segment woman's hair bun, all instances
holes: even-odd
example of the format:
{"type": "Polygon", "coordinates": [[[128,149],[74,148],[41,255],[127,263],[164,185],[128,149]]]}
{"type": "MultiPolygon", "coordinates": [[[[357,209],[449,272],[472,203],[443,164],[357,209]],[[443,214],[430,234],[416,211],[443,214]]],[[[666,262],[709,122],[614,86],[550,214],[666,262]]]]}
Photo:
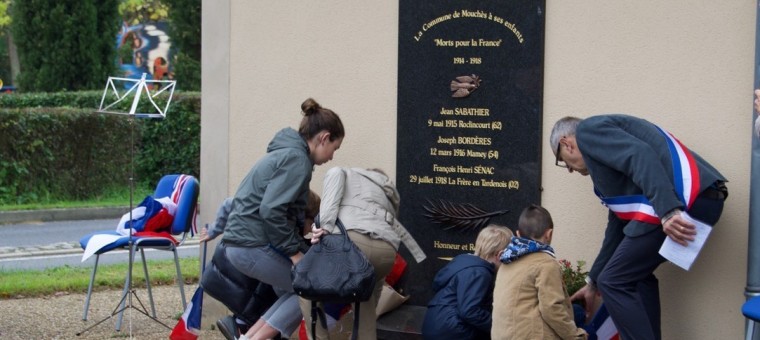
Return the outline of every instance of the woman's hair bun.
{"type": "Polygon", "coordinates": [[[322,109],[321,105],[318,103],[312,98],[308,98],[302,103],[301,108],[304,115],[307,116],[311,115],[317,112],[322,109]]]}

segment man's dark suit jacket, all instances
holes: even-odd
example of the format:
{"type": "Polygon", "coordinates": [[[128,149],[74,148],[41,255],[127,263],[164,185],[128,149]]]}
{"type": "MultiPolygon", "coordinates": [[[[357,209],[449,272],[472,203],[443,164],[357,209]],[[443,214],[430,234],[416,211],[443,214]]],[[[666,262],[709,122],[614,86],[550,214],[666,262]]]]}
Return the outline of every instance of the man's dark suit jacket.
{"type": "MultiPolygon", "coordinates": [[[[610,197],[643,194],[651,203],[657,215],[662,216],[676,208],[685,210],[685,206],[675,191],[672,161],[666,139],[655,125],[643,119],[621,114],[613,114],[589,117],[581,121],[576,132],[576,141],[595,187],[603,197],[610,197]]],[[[602,247],[588,275],[595,280],[612,255],[624,236],[635,237],[658,229],[662,226],[642,222],[621,220],[610,210],[602,247]]],[[[717,182],[727,180],[711,165],[689,148],[695,159],[699,170],[700,184],[700,192],[717,182]]]]}

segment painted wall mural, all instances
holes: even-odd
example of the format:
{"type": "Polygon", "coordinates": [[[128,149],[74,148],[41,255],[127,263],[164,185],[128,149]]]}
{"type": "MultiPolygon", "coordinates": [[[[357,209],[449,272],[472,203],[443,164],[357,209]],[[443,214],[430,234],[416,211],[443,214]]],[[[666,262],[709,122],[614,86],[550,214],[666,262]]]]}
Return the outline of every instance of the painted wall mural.
{"type": "Polygon", "coordinates": [[[123,77],[138,79],[145,73],[148,80],[173,80],[172,61],[173,52],[171,48],[171,40],[169,34],[169,26],[167,22],[157,22],[153,23],[145,23],[129,26],[124,23],[116,39],[120,69],[123,77]]]}

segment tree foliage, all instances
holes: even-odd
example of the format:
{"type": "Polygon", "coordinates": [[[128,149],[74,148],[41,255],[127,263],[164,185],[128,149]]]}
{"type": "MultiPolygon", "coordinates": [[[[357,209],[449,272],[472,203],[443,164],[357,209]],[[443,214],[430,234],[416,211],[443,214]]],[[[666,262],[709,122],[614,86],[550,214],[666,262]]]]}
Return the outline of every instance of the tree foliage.
{"type": "Polygon", "coordinates": [[[10,4],[10,0],[0,0],[0,37],[2,37],[6,29],[10,26],[11,20],[8,10],[10,4]]]}
{"type": "Polygon", "coordinates": [[[163,0],[169,7],[169,15],[173,47],[178,51],[174,63],[175,78],[178,79],[178,87],[184,90],[190,90],[195,91],[200,90],[201,80],[201,0],[163,0]]]}
{"type": "Polygon", "coordinates": [[[26,91],[49,92],[67,90],[97,89],[102,87],[107,76],[115,70],[116,54],[114,40],[119,27],[118,0],[59,0],[55,1],[37,0],[14,1],[11,7],[11,29],[19,52],[21,71],[17,79],[19,88],[26,91]]]}
{"type": "Polygon", "coordinates": [[[11,78],[9,49],[7,45],[8,39],[7,31],[11,22],[11,18],[8,12],[10,0],[0,0],[0,87],[2,87],[4,81],[8,84],[11,78]]]}
{"type": "Polygon", "coordinates": [[[160,0],[122,0],[118,7],[118,9],[124,20],[129,26],[147,22],[155,22],[166,19],[169,14],[169,8],[160,0]]]}
{"type": "Polygon", "coordinates": [[[172,30],[172,40],[176,47],[194,60],[200,61],[201,57],[201,0],[163,0],[170,6],[169,17],[172,30]]]}
{"type": "Polygon", "coordinates": [[[118,51],[114,50],[116,43],[116,39],[120,26],[121,21],[118,9],[118,5],[121,0],[94,0],[97,7],[96,17],[97,15],[97,32],[99,32],[98,42],[96,46],[99,50],[97,52],[100,62],[94,73],[94,79],[96,88],[101,88],[96,85],[103,86],[108,77],[115,74],[118,65],[117,56],[118,51]]]}

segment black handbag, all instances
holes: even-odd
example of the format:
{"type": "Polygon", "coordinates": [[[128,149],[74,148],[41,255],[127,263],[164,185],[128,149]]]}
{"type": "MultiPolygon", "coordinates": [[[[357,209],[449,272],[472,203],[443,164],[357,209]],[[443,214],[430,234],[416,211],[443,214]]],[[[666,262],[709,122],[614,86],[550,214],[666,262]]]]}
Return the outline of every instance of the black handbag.
{"type": "Polygon", "coordinates": [[[200,284],[206,293],[222,303],[236,315],[250,325],[254,324],[278,298],[271,286],[249,277],[239,271],[230,263],[225,251],[226,246],[224,241],[219,241],[212,259],[201,276],[200,284]]]}
{"type": "MultiPolygon", "coordinates": [[[[293,288],[296,294],[312,301],[312,337],[315,339],[317,314],[321,320],[322,326],[326,329],[326,319],[323,311],[317,308],[316,302],[343,303],[354,303],[354,325],[352,335],[353,340],[357,336],[359,316],[359,303],[367,300],[371,297],[375,287],[375,275],[374,268],[362,251],[349,239],[345,228],[340,220],[336,220],[336,225],[340,230],[340,234],[326,234],[321,237],[319,242],[311,246],[305,255],[292,269],[293,288]]],[[[314,224],[319,225],[318,216],[314,224]]]]}

